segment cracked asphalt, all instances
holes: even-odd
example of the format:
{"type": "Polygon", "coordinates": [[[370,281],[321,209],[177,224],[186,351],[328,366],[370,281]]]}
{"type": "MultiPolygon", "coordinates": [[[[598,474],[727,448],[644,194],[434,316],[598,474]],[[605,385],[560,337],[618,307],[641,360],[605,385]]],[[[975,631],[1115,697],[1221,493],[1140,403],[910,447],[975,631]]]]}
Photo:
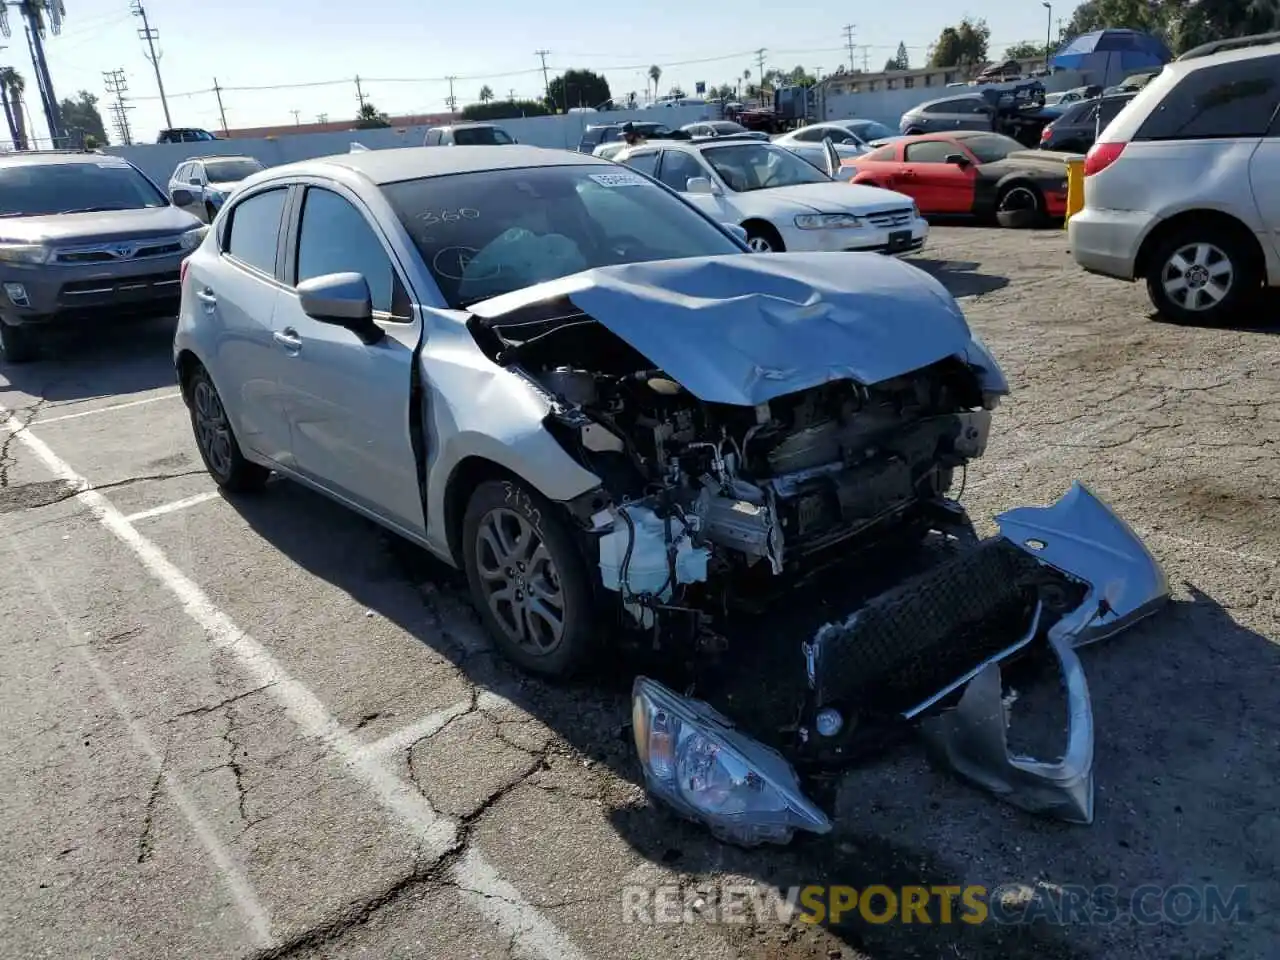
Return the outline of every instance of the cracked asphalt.
{"type": "MultiPolygon", "coordinates": [[[[946,282],[1007,371],[1014,393],[997,413],[989,454],[968,473],[963,499],[983,531],[1003,508],[1055,500],[1077,478],[1087,482],[1146,538],[1174,584],[1175,603],[1130,633],[1084,652],[1097,727],[1097,821],[1086,827],[1046,822],[1012,809],[934,768],[913,740],[844,773],[830,791],[835,833],[785,848],[744,853],[646,803],[627,739],[627,667],[588,682],[553,687],[518,675],[491,653],[455,573],[308,491],[280,481],[255,498],[223,498],[204,474],[171,376],[168,324],[94,333],[40,364],[0,368],[0,403],[14,417],[0,435],[0,526],[3,750],[0,754],[0,955],[13,957],[392,958],[949,958],[1275,957],[1280,925],[1280,721],[1275,708],[1278,667],[1280,328],[1175,326],[1152,319],[1142,289],[1080,274],[1068,256],[1064,231],[1022,232],[936,227],[921,265],[946,282]],[[804,884],[985,885],[1048,904],[1062,887],[1110,885],[1122,898],[1145,886],[1246,891],[1236,922],[874,923],[855,913],[831,927],[748,914],[747,922],[714,923],[713,886],[735,882],[776,890],[804,884]],[[623,887],[676,884],[689,894],[688,923],[626,922],[623,887]]],[[[1054,681],[1040,676],[1023,692],[1014,721],[1053,734],[1054,681]]],[[[770,613],[784,644],[789,612],[770,613]]]]}

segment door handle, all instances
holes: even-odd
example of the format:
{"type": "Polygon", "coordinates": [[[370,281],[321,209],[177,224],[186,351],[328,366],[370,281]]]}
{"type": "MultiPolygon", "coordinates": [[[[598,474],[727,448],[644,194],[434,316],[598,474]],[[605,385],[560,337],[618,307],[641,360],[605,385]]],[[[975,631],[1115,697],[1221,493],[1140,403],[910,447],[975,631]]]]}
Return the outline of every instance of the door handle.
{"type": "Polygon", "coordinates": [[[273,339],[278,343],[290,350],[296,351],[301,349],[302,345],[302,339],[293,328],[285,328],[284,330],[273,333],[273,339]]]}
{"type": "Polygon", "coordinates": [[[199,290],[195,291],[195,297],[210,307],[217,304],[217,297],[208,287],[203,290],[199,290]]]}
{"type": "Polygon", "coordinates": [[[897,175],[902,178],[913,178],[917,175],[912,171],[902,171],[897,175]]]}

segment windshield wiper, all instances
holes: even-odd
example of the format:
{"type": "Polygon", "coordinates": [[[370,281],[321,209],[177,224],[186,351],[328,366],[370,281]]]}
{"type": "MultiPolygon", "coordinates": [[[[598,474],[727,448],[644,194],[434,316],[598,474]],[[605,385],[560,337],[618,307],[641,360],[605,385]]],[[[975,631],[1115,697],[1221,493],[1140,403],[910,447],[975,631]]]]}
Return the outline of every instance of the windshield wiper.
{"type": "Polygon", "coordinates": [[[117,205],[102,205],[79,208],[75,208],[58,211],[58,215],[95,212],[101,212],[126,210],[131,208],[117,205]]]}

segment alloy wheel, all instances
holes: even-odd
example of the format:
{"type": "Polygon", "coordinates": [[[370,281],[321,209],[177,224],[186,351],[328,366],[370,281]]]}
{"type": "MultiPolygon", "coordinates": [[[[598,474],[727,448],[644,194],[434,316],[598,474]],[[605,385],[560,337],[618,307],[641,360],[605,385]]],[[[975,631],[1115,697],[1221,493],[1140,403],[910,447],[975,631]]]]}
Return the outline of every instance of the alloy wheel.
{"type": "Polygon", "coordinates": [[[495,508],[482,517],[476,536],[476,567],[487,604],[502,630],[522,649],[536,656],[548,655],[560,645],[565,631],[566,602],[557,568],[543,538],[526,518],[511,509],[495,508]]]}
{"type": "Polygon", "coordinates": [[[1235,270],[1231,260],[1221,248],[1211,243],[1192,243],[1179,248],[1166,262],[1161,273],[1161,283],[1165,293],[1173,303],[1189,311],[1203,311],[1215,307],[1227,297],[1234,281],[1235,270]]]}
{"type": "Polygon", "coordinates": [[[751,251],[755,253],[768,253],[773,252],[773,247],[765,237],[758,235],[748,238],[748,246],[751,251]]]}
{"type": "Polygon", "coordinates": [[[999,206],[999,212],[1030,211],[1034,212],[1038,210],[1039,202],[1035,192],[1028,187],[1016,186],[1007,191],[1001,198],[999,206]]]}
{"type": "Polygon", "coordinates": [[[192,392],[192,404],[197,440],[211,470],[219,477],[228,477],[232,468],[232,457],[231,434],[224,409],[216,390],[207,378],[201,377],[195,383],[192,392]]]}

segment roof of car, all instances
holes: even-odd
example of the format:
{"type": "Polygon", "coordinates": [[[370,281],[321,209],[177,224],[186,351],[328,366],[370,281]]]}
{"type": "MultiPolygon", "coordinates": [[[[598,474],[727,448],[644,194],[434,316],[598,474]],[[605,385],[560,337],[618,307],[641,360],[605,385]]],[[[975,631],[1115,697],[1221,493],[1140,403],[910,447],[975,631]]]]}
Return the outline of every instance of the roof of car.
{"type": "Polygon", "coordinates": [[[613,166],[609,161],[574,152],[515,144],[500,146],[456,146],[446,150],[438,150],[415,147],[384,149],[334,155],[291,164],[287,167],[275,168],[276,172],[304,172],[314,164],[344,167],[361,174],[378,185],[407,180],[464,173],[534,167],[588,165],[613,166]]]}
{"type": "Polygon", "coordinates": [[[465,128],[492,128],[498,126],[492,122],[472,121],[462,122],[438,126],[429,128],[435,130],[441,130],[465,128]]]}
{"type": "Polygon", "coordinates": [[[101,163],[105,161],[114,161],[115,165],[128,163],[124,159],[107,154],[86,152],[33,151],[0,152],[0,162],[6,162],[11,165],[24,164],[66,164],[101,163]]]}

